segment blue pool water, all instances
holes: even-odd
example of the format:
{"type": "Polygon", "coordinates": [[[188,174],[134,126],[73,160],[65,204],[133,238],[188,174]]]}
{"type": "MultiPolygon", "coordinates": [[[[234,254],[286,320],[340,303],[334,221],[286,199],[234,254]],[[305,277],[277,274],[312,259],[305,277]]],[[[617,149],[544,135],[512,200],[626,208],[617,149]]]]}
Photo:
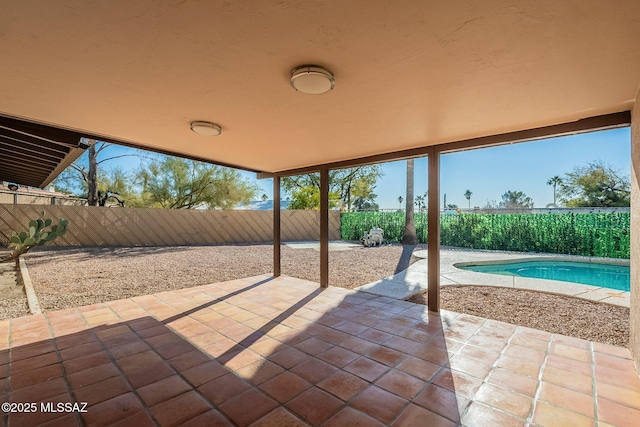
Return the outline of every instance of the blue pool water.
{"type": "Polygon", "coordinates": [[[456,266],[460,269],[478,272],[515,276],[573,282],[624,291],[630,291],[630,270],[629,266],[606,264],[560,261],[540,260],[542,261],[532,261],[512,263],[480,265],[456,266]]]}

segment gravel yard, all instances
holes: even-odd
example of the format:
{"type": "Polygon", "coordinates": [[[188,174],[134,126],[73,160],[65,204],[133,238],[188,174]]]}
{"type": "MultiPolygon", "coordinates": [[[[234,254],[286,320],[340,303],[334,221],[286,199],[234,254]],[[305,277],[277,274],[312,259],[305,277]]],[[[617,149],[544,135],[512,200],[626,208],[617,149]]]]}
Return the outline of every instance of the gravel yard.
{"type": "MultiPolygon", "coordinates": [[[[448,310],[497,320],[550,332],[628,348],[629,340],[629,308],[594,302],[572,297],[518,289],[480,286],[447,286],[441,288],[441,308],[448,310]]],[[[409,298],[411,302],[426,304],[427,300],[425,292],[409,298]]]]}
{"type": "MultiPolygon", "coordinates": [[[[25,258],[42,310],[55,310],[120,299],[264,274],[270,274],[273,270],[273,250],[271,245],[228,245],[223,246],[169,247],[103,248],[44,248],[30,252],[25,258]]],[[[357,247],[350,251],[330,251],[330,284],[351,289],[393,274],[397,268],[404,270],[408,265],[408,253],[403,257],[403,247],[399,245],[367,248],[357,247]],[[402,267],[397,266],[402,257],[402,267]]],[[[313,281],[319,281],[319,252],[313,249],[294,249],[282,246],[282,274],[313,281]]]]}
{"type": "Polygon", "coordinates": [[[27,303],[22,284],[19,278],[18,268],[13,260],[8,262],[0,262],[0,290],[2,297],[0,300],[0,320],[10,318],[25,316],[30,314],[27,303]]]}
{"type": "MultiPolygon", "coordinates": [[[[46,311],[68,308],[222,281],[272,273],[272,245],[244,245],[177,247],[98,248],[40,248],[29,253],[25,258],[42,309],[46,311]]],[[[629,309],[586,301],[574,298],[521,290],[467,286],[448,286],[441,289],[443,309],[471,314],[590,340],[627,347],[629,338],[629,309]]],[[[406,268],[415,260],[407,249],[398,244],[385,246],[330,252],[330,283],[335,286],[353,288],[391,275],[406,268]]],[[[294,249],[282,246],[282,274],[319,282],[319,252],[313,249],[294,249]]],[[[425,303],[425,296],[417,295],[410,300],[417,303],[425,303]]],[[[0,305],[0,317],[4,314],[0,305]]]]}

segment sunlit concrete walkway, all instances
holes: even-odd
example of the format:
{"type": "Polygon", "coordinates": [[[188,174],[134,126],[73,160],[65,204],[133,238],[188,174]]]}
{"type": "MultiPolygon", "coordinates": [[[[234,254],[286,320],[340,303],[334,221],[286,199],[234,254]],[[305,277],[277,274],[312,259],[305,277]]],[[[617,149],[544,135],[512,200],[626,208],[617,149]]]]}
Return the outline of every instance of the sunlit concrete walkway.
{"type": "Polygon", "coordinates": [[[640,381],[627,350],[466,315],[444,312],[440,316],[426,313],[426,307],[368,293],[335,288],[321,289],[314,283],[288,277],[274,278],[261,276],[4,321],[0,323],[0,339],[4,402],[37,404],[34,413],[14,412],[4,415],[4,423],[13,426],[129,425],[138,427],[158,425],[347,426],[355,425],[478,426],[633,426],[640,420],[640,381]],[[86,413],[42,412],[41,403],[87,402],[86,413]]]}
{"type": "MultiPolygon", "coordinates": [[[[544,258],[588,262],[601,259],[585,257],[548,254],[522,253],[498,251],[485,251],[449,248],[441,249],[440,264],[441,286],[454,285],[476,285],[509,287],[532,290],[552,292],[567,295],[628,307],[630,306],[630,293],[622,291],[600,287],[560,281],[482,273],[459,269],[455,264],[467,262],[507,260],[528,260],[544,258]]],[[[408,269],[389,277],[357,287],[357,289],[383,296],[400,299],[405,299],[410,296],[428,289],[428,279],[427,250],[415,251],[413,255],[422,259],[411,265],[408,269]]],[[[623,260],[604,260],[610,262],[623,262],[623,260]]]]}
{"type": "MultiPolygon", "coordinates": [[[[362,244],[346,241],[338,240],[329,241],[328,247],[330,251],[346,251],[351,250],[355,247],[361,247],[362,244]]],[[[295,249],[313,249],[320,252],[320,241],[297,241],[295,242],[284,242],[283,244],[290,248],[295,249]]]]}

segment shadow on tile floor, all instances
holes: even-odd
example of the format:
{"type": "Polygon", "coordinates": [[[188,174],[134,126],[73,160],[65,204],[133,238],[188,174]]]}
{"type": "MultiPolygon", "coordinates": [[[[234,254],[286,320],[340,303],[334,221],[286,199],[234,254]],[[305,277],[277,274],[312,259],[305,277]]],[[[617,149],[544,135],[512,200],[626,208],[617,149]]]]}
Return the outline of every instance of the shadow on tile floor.
{"type": "Polygon", "coordinates": [[[338,288],[320,289],[315,283],[288,277],[255,277],[161,293],[0,322],[0,372],[6,402],[88,402],[86,413],[41,412],[4,415],[3,422],[11,426],[133,425],[139,426],[208,425],[297,426],[392,425],[546,425],[559,420],[568,425],[591,425],[596,420],[614,425],[632,425],[640,413],[640,384],[627,350],[456,313],[429,314],[425,307],[385,297],[338,288]]]}

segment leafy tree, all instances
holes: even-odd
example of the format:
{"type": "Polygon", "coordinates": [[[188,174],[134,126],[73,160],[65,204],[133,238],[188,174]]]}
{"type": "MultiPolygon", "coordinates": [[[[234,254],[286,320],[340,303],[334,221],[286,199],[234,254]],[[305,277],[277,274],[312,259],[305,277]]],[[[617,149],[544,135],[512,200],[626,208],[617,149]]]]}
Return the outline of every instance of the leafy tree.
{"type": "Polygon", "coordinates": [[[467,189],[464,194],[464,196],[468,201],[469,206],[469,210],[471,210],[470,206],[471,204],[470,202],[471,196],[473,193],[469,190],[467,189]]]}
{"type": "Polygon", "coordinates": [[[417,245],[418,241],[416,231],[414,219],[414,159],[407,159],[407,173],[406,196],[405,226],[402,240],[402,244],[411,245],[417,245]]]}
{"type": "Polygon", "coordinates": [[[533,208],[534,204],[533,200],[524,193],[520,191],[506,191],[502,196],[502,200],[499,205],[502,208],[512,209],[517,208],[533,208]]]}
{"type": "Polygon", "coordinates": [[[355,180],[351,188],[352,202],[351,206],[348,205],[348,210],[352,210],[361,211],[366,210],[371,211],[379,209],[379,205],[374,202],[378,195],[374,193],[375,186],[377,178],[373,175],[367,175],[369,176],[364,176],[360,179],[355,180]]]}
{"type": "MultiPolygon", "coordinates": [[[[109,179],[105,177],[105,173],[101,171],[100,165],[108,161],[118,158],[124,157],[137,156],[136,154],[125,154],[103,158],[99,158],[102,153],[113,145],[92,139],[83,139],[89,146],[85,153],[67,168],[54,182],[54,188],[58,191],[77,195],[80,197],[86,197],[88,205],[93,206],[104,206],[106,201],[115,197],[114,193],[107,188],[109,179]],[[102,190],[102,194],[98,193],[102,190]]],[[[118,179],[124,179],[123,175],[118,179]]],[[[120,198],[120,203],[124,200],[120,198]]]]}
{"type": "Polygon", "coordinates": [[[379,204],[375,203],[372,199],[357,198],[353,203],[354,211],[378,211],[379,209],[379,204]]]}
{"type": "MultiPolygon", "coordinates": [[[[304,187],[294,189],[291,193],[291,200],[287,206],[288,209],[297,210],[318,210],[320,206],[320,189],[314,186],[306,186],[304,187]]],[[[337,193],[329,191],[329,208],[335,208],[338,204],[339,197],[337,193]]]]}
{"type": "Polygon", "coordinates": [[[230,209],[240,203],[248,203],[257,194],[257,187],[252,183],[242,178],[238,171],[228,168],[210,164],[173,157],[164,157],[158,160],[153,160],[146,165],[142,167],[138,175],[138,180],[142,188],[142,197],[145,204],[164,208],[183,209],[192,209],[204,207],[211,209],[215,208],[230,209]]]}
{"type": "MultiPolygon", "coordinates": [[[[355,201],[360,198],[359,206],[367,201],[372,202],[376,196],[373,191],[378,178],[382,176],[382,171],[379,165],[342,169],[329,171],[329,184],[330,198],[335,204],[340,203],[346,210],[351,211],[355,201]]],[[[287,193],[291,201],[288,207],[292,210],[294,205],[297,209],[317,209],[314,197],[309,197],[317,192],[319,197],[320,179],[319,172],[297,176],[285,177],[281,181],[283,190],[287,193]]]]}
{"type": "Polygon", "coordinates": [[[630,206],[630,182],[629,178],[605,163],[598,161],[582,166],[575,167],[571,172],[567,173],[560,187],[560,195],[567,207],[625,207],[630,206]]]}
{"type": "Polygon", "coordinates": [[[135,191],[134,186],[131,184],[135,179],[120,168],[114,168],[102,174],[100,179],[97,184],[97,190],[98,206],[107,206],[108,202],[116,203],[123,208],[126,205],[132,207],[138,207],[143,205],[139,200],[140,196],[135,191]]]}
{"type": "Polygon", "coordinates": [[[499,203],[495,200],[487,200],[486,204],[481,208],[487,210],[496,209],[500,209],[501,207],[499,203]]]}
{"type": "Polygon", "coordinates": [[[557,199],[557,186],[559,185],[563,182],[562,178],[556,175],[551,178],[547,181],[547,185],[549,185],[553,186],[553,204],[556,205],[557,199]]]}
{"type": "Polygon", "coordinates": [[[419,195],[415,197],[415,204],[421,212],[425,207],[426,205],[425,202],[425,196],[421,195],[419,195]]]}
{"type": "Polygon", "coordinates": [[[362,179],[357,181],[353,184],[352,191],[353,198],[352,209],[355,211],[379,211],[379,206],[375,201],[378,195],[372,192],[375,187],[375,181],[372,182],[370,179],[362,179]]]}

